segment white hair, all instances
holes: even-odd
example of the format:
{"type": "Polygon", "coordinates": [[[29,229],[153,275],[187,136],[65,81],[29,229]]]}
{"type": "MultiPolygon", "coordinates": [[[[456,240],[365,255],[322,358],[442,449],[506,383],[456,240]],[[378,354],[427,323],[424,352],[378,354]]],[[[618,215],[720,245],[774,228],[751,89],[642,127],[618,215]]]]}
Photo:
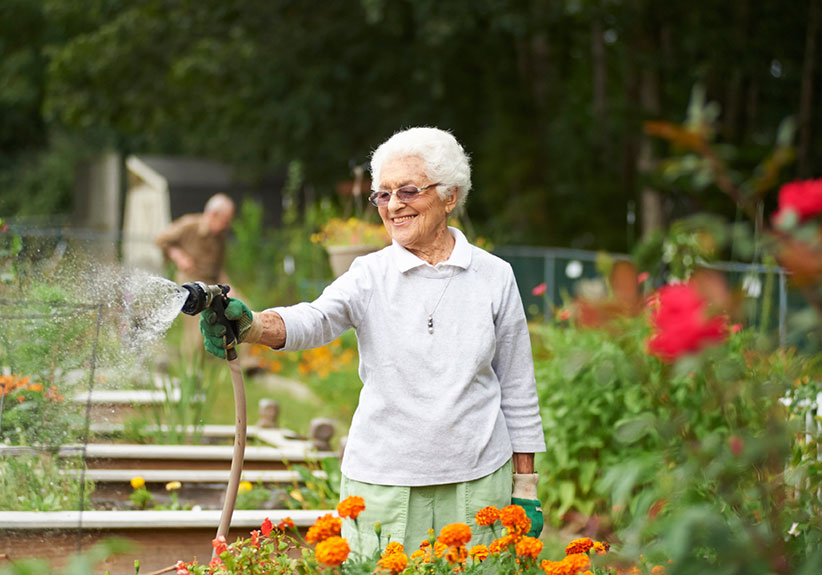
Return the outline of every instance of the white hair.
{"type": "Polygon", "coordinates": [[[426,174],[432,181],[444,184],[437,187],[438,194],[443,200],[458,190],[458,207],[463,206],[471,188],[471,172],[469,159],[463,148],[451,133],[437,128],[427,127],[415,127],[396,133],[378,147],[373,153],[371,159],[371,174],[374,185],[379,185],[381,168],[384,162],[389,159],[412,156],[417,156],[424,162],[426,174]]]}
{"type": "Polygon", "coordinates": [[[217,193],[209,198],[203,211],[207,213],[214,212],[224,213],[233,215],[235,208],[233,200],[227,195],[223,193],[217,193]]]}

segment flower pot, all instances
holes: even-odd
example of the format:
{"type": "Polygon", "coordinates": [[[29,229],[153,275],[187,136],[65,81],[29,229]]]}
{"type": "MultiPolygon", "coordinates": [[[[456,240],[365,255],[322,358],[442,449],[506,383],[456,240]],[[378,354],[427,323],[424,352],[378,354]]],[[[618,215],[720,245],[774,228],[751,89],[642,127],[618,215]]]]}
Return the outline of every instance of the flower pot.
{"type": "Polygon", "coordinates": [[[335,277],[338,277],[347,271],[355,258],[381,249],[381,246],[369,245],[343,245],[339,246],[327,246],[326,249],[329,255],[330,264],[335,277]]]}

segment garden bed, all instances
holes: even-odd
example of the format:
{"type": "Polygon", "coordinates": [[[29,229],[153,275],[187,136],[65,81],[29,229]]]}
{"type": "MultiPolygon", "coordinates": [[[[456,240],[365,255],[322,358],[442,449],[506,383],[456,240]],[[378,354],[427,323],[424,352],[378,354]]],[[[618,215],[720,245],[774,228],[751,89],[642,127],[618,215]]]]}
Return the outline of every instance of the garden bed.
{"type": "MultiPolygon", "coordinates": [[[[141,573],[149,573],[173,565],[178,559],[190,560],[196,557],[202,561],[210,559],[212,549],[211,541],[215,534],[220,517],[220,510],[199,511],[90,511],[82,512],[0,512],[0,552],[12,560],[34,557],[53,561],[56,570],[63,569],[65,559],[80,548],[87,549],[97,542],[110,537],[121,537],[134,543],[134,549],[126,554],[111,558],[98,567],[101,572],[108,570],[114,575],[134,575],[134,560],[141,560],[141,573]]],[[[302,533],[329,510],[239,510],[234,512],[227,542],[249,534],[249,530],[258,529],[267,516],[275,524],[289,516],[302,533]]]]}
{"type": "MultiPolygon", "coordinates": [[[[188,469],[164,470],[90,469],[85,474],[86,479],[94,482],[95,488],[91,496],[91,503],[95,509],[115,509],[130,508],[129,499],[134,490],[130,482],[137,474],[145,483],[145,487],[152,495],[157,503],[166,504],[168,497],[167,484],[175,481],[180,483],[181,487],[177,492],[180,499],[204,509],[221,509],[229,475],[228,470],[194,470],[188,469]]],[[[299,472],[292,470],[250,470],[243,473],[242,480],[253,484],[264,484],[269,489],[275,489],[282,495],[261,509],[281,509],[286,507],[287,492],[303,483],[303,479],[299,472]]],[[[328,475],[323,471],[315,470],[312,475],[319,479],[325,479],[328,475]]]]}

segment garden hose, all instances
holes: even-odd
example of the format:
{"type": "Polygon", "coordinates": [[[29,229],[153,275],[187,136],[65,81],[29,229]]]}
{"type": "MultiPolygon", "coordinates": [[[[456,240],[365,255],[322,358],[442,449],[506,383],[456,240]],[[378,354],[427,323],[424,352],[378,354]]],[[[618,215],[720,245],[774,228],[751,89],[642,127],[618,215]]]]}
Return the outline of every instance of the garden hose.
{"type": "MultiPolygon", "coordinates": [[[[224,345],[232,382],[235,406],[235,423],[234,446],[231,467],[219,525],[215,538],[227,535],[235,506],[242,473],[247,434],[247,413],[244,380],[236,349],[237,341],[237,322],[226,319],[225,308],[228,303],[229,286],[217,284],[209,286],[202,282],[190,282],[181,287],[189,293],[181,311],[189,315],[197,315],[206,309],[212,309],[217,316],[216,323],[225,326],[224,345]]],[[[216,545],[212,553],[212,559],[216,554],[216,545]]]]}
{"type": "MultiPolygon", "coordinates": [[[[235,427],[234,448],[232,458],[231,468],[220,521],[216,537],[227,535],[235,505],[243,468],[244,452],[246,444],[247,430],[247,413],[244,380],[241,368],[237,359],[236,351],[232,349],[233,353],[233,358],[226,357],[231,374],[235,406],[235,427]]],[[[212,559],[216,554],[216,546],[212,554],[212,559]]]]}

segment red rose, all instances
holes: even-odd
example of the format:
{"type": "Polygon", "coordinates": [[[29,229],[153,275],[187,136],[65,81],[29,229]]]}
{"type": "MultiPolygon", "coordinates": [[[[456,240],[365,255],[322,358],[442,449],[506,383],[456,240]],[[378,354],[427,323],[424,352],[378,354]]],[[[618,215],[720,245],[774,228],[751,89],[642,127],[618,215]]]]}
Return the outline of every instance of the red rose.
{"type": "Polygon", "coordinates": [[[695,285],[689,283],[663,286],[659,291],[659,303],[651,318],[656,333],[650,340],[648,346],[650,352],[666,361],[673,361],[685,354],[698,351],[708,344],[724,340],[727,335],[726,319],[720,316],[711,318],[706,316],[706,304],[695,285]]]}
{"type": "Polygon", "coordinates": [[[804,221],[822,213],[822,179],[790,182],[785,184],[779,189],[778,204],[778,210],[773,216],[774,221],[778,222],[789,211],[794,212],[800,221],[804,221]]]}
{"type": "Polygon", "coordinates": [[[267,516],[263,522],[261,526],[261,531],[264,537],[268,537],[273,529],[273,524],[267,516]]]}

